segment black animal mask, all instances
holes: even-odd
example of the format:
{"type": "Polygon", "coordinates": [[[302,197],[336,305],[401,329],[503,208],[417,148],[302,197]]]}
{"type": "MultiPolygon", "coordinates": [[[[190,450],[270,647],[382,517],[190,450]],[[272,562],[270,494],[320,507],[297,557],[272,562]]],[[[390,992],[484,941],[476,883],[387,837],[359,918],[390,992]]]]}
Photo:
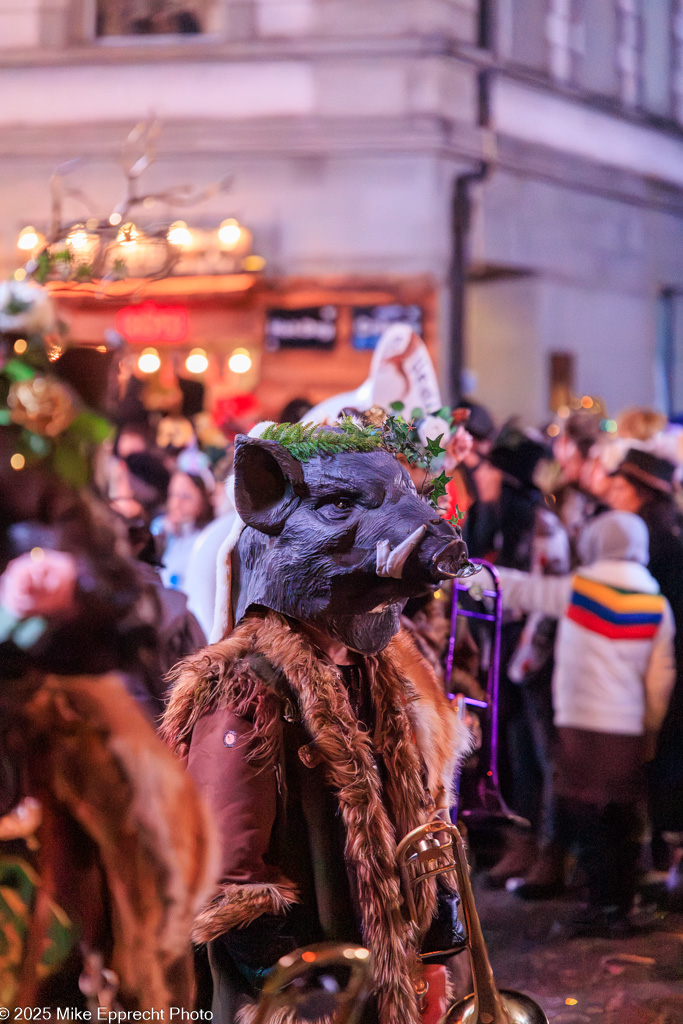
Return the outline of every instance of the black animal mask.
{"type": "Polygon", "coordinates": [[[459,531],[443,520],[417,493],[409,476],[394,456],[383,450],[318,455],[301,464],[281,443],[238,435],[235,454],[235,497],[237,510],[246,525],[238,544],[238,565],[234,570],[232,592],[237,622],[252,605],[261,605],[310,624],[356,651],[373,654],[383,649],[399,628],[399,615],[408,598],[434,590],[442,580],[456,575],[468,568],[467,551],[459,531]]]}

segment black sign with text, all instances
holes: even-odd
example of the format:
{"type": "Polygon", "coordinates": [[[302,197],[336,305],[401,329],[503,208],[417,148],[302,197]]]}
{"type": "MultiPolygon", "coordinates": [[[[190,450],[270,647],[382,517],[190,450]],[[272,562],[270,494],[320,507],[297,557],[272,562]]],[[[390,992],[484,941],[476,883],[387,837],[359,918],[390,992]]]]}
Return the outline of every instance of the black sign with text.
{"type": "Polygon", "coordinates": [[[385,328],[390,325],[399,322],[408,323],[416,334],[422,336],[422,309],[416,305],[387,304],[378,306],[354,307],[352,311],[352,347],[358,350],[374,350],[385,328]]]}
{"type": "Polygon", "coordinates": [[[276,351],[282,349],[305,349],[332,350],[337,340],[337,309],[333,306],[326,306],[297,309],[268,309],[266,315],[265,347],[269,351],[276,351]]]}

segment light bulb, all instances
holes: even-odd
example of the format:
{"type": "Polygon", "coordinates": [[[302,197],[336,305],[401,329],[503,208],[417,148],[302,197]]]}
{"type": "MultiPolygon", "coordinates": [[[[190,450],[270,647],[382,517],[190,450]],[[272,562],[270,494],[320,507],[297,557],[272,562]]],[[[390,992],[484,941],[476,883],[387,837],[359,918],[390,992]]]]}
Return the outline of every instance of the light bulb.
{"type": "Polygon", "coordinates": [[[234,248],[238,243],[242,234],[242,229],[237,220],[233,218],[229,218],[222,222],[218,230],[218,237],[223,246],[229,249],[234,248]]]}
{"type": "Polygon", "coordinates": [[[185,362],[185,366],[188,372],[195,374],[202,374],[208,369],[209,363],[206,353],[202,348],[196,348],[191,350],[185,362]]]}
{"type": "Polygon", "coordinates": [[[25,457],[20,453],[16,453],[12,455],[10,460],[10,464],[13,469],[17,471],[22,470],[25,465],[25,457]]]}
{"type": "Polygon", "coordinates": [[[267,261],[261,256],[253,254],[244,258],[242,264],[242,268],[248,272],[258,272],[264,269],[267,261]]]}
{"type": "Polygon", "coordinates": [[[69,232],[66,238],[65,243],[69,249],[81,250],[87,247],[88,243],[88,235],[83,225],[75,225],[69,232]]]}
{"type": "Polygon", "coordinates": [[[156,372],[160,368],[161,362],[158,352],[155,348],[145,348],[142,352],[138,359],[138,368],[142,373],[149,374],[156,372]]]}
{"type": "Polygon", "coordinates": [[[38,234],[33,226],[26,226],[20,233],[17,240],[17,246],[20,250],[29,251],[33,250],[38,246],[40,239],[38,234]]]}
{"type": "Polygon", "coordinates": [[[117,212],[113,212],[109,217],[109,221],[110,225],[114,226],[118,226],[121,222],[122,218],[121,214],[117,212]]]}
{"type": "Polygon", "coordinates": [[[170,244],[182,249],[189,248],[192,244],[192,235],[185,221],[179,220],[171,224],[167,233],[167,239],[170,244]]]}
{"type": "Polygon", "coordinates": [[[16,354],[20,355],[26,352],[28,346],[26,339],[17,339],[14,344],[14,350],[16,354]]]}
{"type": "Polygon", "coordinates": [[[121,226],[118,232],[116,242],[123,246],[132,246],[137,244],[139,233],[133,222],[128,222],[121,226]]]}
{"type": "Polygon", "coordinates": [[[228,366],[231,372],[238,374],[242,374],[247,372],[251,369],[252,361],[250,354],[246,349],[238,348],[233,351],[228,361],[228,366]]]}

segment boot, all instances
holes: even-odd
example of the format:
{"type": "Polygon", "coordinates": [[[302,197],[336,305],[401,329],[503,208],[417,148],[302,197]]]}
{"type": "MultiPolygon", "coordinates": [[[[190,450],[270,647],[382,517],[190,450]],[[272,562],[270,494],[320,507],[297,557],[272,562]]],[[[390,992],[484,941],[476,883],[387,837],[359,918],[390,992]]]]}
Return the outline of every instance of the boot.
{"type": "Polygon", "coordinates": [[[553,843],[549,843],[541,848],[539,855],[528,873],[520,880],[510,878],[506,887],[517,896],[526,900],[533,900],[552,899],[561,896],[565,890],[565,852],[563,848],[553,843]]]}
{"type": "Polygon", "coordinates": [[[536,838],[532,834],[515,831],[509,831],[506,836],[506,848],[501,860],[488,872],[485,878],[486,883],[489,888],[504,888],[508,879],[523,877],[531,868],[538,855],[538,848],[536,838]]]}

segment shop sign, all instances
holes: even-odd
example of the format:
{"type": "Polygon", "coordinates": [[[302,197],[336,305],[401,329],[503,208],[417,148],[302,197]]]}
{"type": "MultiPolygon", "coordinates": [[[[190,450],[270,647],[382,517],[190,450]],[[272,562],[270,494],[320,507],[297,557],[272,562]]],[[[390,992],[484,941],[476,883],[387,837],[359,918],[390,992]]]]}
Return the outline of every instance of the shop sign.
{"type": "Polygon", "coordinates": [[[382,305],[362,307],[352,307],[352,347],[358,350],[374,350],[383,332],[387,326],[397,323],[408,323],[416,334],[422,336],[423,317],[421,308],[416,305],[387,304],[382,305]]]}
{"type": "Polygon", "coordinates": [[[326,305],[319,307],[314,307],[291,310],[281,309],[269,309],[266,314],[265,348],[271,352],[283,349],[308,349],[331,350],[335,345],[337,338],[337,311],[334,306],[326,305]]]}
{"type": "Polygon", "coordinates": [[[188,310],[182,306],[162,306],[150,300],[137,305],[131,305],[124,307],[117,312],[115,319],[116,330],[130,343],[143,345],[160,344],[179,344],[187,339],[189,328],[188,310]]]}

